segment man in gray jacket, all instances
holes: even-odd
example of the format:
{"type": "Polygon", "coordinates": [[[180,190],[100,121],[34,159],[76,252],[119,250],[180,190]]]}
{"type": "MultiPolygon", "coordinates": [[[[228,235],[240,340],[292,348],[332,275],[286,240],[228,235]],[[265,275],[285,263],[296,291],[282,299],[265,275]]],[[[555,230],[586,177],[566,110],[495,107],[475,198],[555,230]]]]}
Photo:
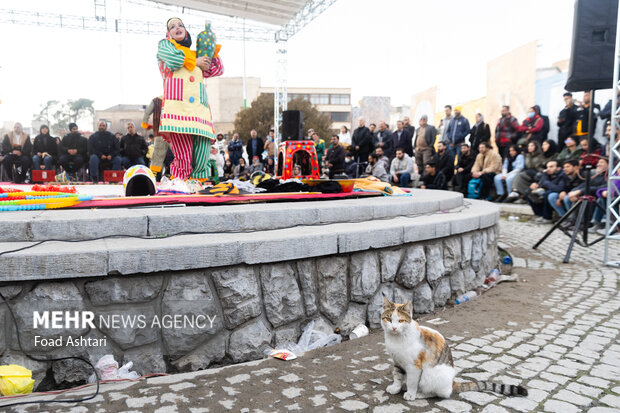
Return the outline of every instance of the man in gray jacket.
{"type": "Polygon", "coordinates": [[[393,160],[391,164],[390,171],[391,179],[392,183],[401,187],[407,187],[409,183],[414,175],[413,160],[406,154],[402,148],[396,148],[396,156],[393,160]]]}

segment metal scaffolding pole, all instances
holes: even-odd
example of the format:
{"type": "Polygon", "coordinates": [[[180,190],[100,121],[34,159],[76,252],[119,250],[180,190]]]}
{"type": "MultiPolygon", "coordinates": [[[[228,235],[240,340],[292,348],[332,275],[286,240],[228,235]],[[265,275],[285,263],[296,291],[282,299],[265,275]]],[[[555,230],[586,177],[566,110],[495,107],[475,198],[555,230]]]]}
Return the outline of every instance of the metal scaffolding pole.
{"type": "Polygon", "coordinates": [[[606,217],[605,231],[604,260],[605,265],[620,267],[620,261],[615,258],[610,257],[610,250],[612,241],[620,241],[620,233],[617,232],[620,225],[620,215],[619,211],[620,203],[620,194],[618,188],[620,184],[620,139],[616,138],[620,128],[620,116],[618,104],[618,97],[620,94],[620,29],[620,11],[617,18],[616,37],[613,82],[611,128],[609,162],[608,183],[606,217]]]}
{"type": "Polygon", "coordinates": [[[288,44],[286,40],[283,40],[276,37],[276,83],[274,91],[274,144],[275,148],[274,155],[274,171],[277,176],[278,174],[278,154],[279,144],[281,140],[281,132],[282,112],[287,110],[288,99],[287,92],[287,50],[288,44]]]}

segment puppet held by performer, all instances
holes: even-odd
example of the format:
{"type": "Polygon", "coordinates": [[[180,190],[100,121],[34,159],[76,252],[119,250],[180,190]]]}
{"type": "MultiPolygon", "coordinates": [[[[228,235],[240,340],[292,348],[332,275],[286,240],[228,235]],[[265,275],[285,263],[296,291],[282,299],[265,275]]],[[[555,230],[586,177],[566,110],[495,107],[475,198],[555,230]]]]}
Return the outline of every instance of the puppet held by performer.
{"type": "MultiPolygon", "coordinates": [[[[171,18],[167,24],[167,38],[159,42],[157,55],[160,70],[164,79],[164,92],[159,131],[161,135],[170,145],[175,157],[170,169],[173,176],[184,180],[189,178],[204,179],[209,177],[210,146],[215,138],[210,108],[203,79],[220,75],[224,72],[221,60],[217,55],[218,47],[203,47],[199,55],[190,49],[192,41],[180,18],[171,18]],[[208,56],[208,50],[213,50],[214,55],[208,56]],[[202,51],[206,49],[207,53],[203,55],[202,51]]],[[[215,45],[215,38],[207,25],[208,30],[200,34],[201,43],[210,41],[215,45]]]]}

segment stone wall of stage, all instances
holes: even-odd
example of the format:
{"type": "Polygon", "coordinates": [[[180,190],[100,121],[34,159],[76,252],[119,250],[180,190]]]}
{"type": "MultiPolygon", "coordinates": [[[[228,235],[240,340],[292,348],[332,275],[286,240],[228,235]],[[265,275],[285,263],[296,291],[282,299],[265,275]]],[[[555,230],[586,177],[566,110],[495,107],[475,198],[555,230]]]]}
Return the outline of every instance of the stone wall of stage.
{"type": "MultiPolygon", "coordinates": [[[[404,238],[377,243],[362,241],[368,235],[359,231],[338,244],[337,253],[294,259],[274,251],[276,259],[205,267],[193,264],[191,268],[117,275],[85,276],[2,282],[0,292],[8,299],[16,315],[24,350],[39,356],[81,355],[95,362],[104,354],[114,354],[118,362],[134,361],[134,370],[140,374],[189,371],[262,358],[264,349],[298,339],[304,326],[315,319],[315,328],[332,333],[337,327],[345,338],[356,325],[364,322],[372,329],[380,328],[379,321],[383,293],[397,301],[412,300],[415,314],[432,312],[465,291],[481,286],[488,272],[497,266],[498,213],[488,203],[474,202],[474,207],[443,218],[435,216],[420,219],[420,228],[440,227],[447,221],[449,230],[442,232],[435,228],[432,236],[421,236],[413,243],[404,238]],[[117,314],[131,320],[140,315],[145,317],[147,325],[122,328],[85,327],[61,329],[32,328],[34,310],[89,311],[108,320],[117,314]],[[205,319],[202,327],[185,325],[178,328],[151,328],[150,320],[163,321],[165,315],[181,315],[196,322],[198,315],[208,315],[214,324],[205,319]],[[41,339],[61,336],[82,337],[100,345],[47,347],[35,345],[35,335],[41,339]],[[474,216],[476,225],[458,222],[461,213],[463,222],[472,222],[474,216]]],[[[27,359],[19,349],[12,321],[6,307],[0,302],[0,364],[20,364],[32,369],[39,389],[78,383],[90,375],[89,367],[77,361],[38,362],[27,359]]],[[[377,231],[374,240],[389,237],[389,233],[377,231]]],[[[340,227],[338,236],[346,235],[347,227],[340,227]]],[[[297,244],[289,239],[288,248],[294,249],[297,244]]],[[[268,250],[258,250],[254,254],[266,254],[268,250]]],[[[369,232],[377,225],[369,222],[369,232]]],[[[307,248],[307,240],[300,244],[307,248]]]]}

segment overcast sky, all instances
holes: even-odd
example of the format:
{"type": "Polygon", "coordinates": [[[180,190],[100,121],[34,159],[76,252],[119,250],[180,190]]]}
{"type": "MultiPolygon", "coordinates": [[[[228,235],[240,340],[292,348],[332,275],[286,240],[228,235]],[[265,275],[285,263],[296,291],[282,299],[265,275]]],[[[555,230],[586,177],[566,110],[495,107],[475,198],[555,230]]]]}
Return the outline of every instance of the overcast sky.
{"type": "MultiPolygon", "coordinates": [[[[412,94],[435,85],[441,88],[439,104],[460,102],[484,96],[486,91],[486,65],[489,60],[533,40],[540,40],[543,45],[539,52],[539,65],[543,66],[569,57],[572,32],[573,0],[338,0],[333,6],[289,41],[288,85],[296,87],[351,87],[354,105],[363,96],[391,96],[393,105],[410,104],[412,94]]],[[[152,97],[161,93],[161,80],[155,60],[157,41],[165,36],[165,19],[176,13],[155,8],[146,8],[133,1],[107,0],[108,18],[120,15],[123,19],[161,21],[161,35],[153,36],[24,26],[0,23],[0,122],[18,120],[28,125],[44,101],[89,98],[95,100],[95,109],[104,109],[119,103],[147,104],[152,97]]],[[[264,86],[272,86],[275,81],[275,49],[271,43],[247,42],[246,47],[247,75],[260,77],[264,86]]],[[[22,0],[11,4],[17,10],[32,10],[94,16],[93,0],[22,0]]],[[[241,42],[221,40],[226,76],[242,76],[243,52],[241,42]]],[[[203,18],[179,15],[187,21],[199,22],[203,18]]],[[[89,130],[93,126],[85,123],[81,127],[89,130]]]]}

